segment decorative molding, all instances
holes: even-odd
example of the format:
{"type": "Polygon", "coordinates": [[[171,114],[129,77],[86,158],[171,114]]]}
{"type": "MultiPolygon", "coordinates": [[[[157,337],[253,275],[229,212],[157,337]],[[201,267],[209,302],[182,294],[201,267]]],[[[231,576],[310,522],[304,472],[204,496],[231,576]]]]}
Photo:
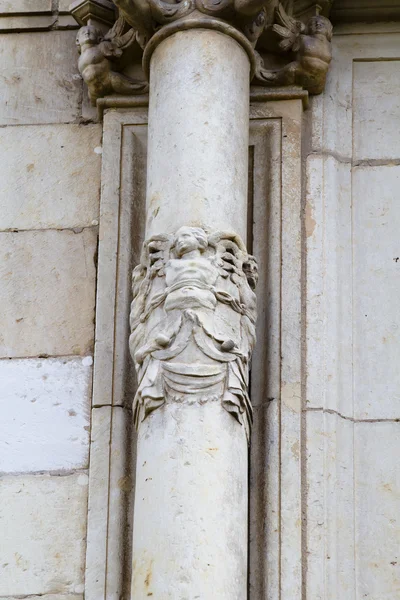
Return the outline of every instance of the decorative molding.
{"type": "MultiPolygon", "coordinates": [[[[289,100],[297,100],[301,98],[304,110],[308,108],[309,102],[309,95],[307,91],[298,86],[287,86],[283,87],[269,88],[258,86],[251,86],[250,91],[250,101],[253,103],[259,103],[272,101],[289,100]]],[[[97,100],[98,117],[101,122],[103,120],[105,111],[112,109],[126,109],[138,107],[148,107],[149,101],[149,94],[129,96],[119,95],[110,95],[97,100]]]]}
{"type": "Polygon", "coordinates": [[[395,21],[400,20],[400,4],[398,0],[384,0],[384,3],[377,0],[335,0],[331,13],[331,18],[334,23],[359,22],[374,22],[395,21]]]}
{"type": "Polygon", "coordinates": [[[173,22],[166,25],[157,31],[151,38],[144,49],[143,60],[143,68],[147,77],[149,78],[150,72],[150,63],[151,57],[156,47],[164,40],[175,33],[192,29],[211,29],[225,34],[236,40],[243,48],[249,57],[251,78],[254,76],[256,68],[256,56],[252,44],[242,32],[228,23],[220,19],[215,19],[211,17],[200,16],[191,18],[187,20],[173,22]]]}
{"type": "Polygon", "coordinates": [[[314,16],[320,15],[323,16],[328,17],[332,7],[334,0],[294,0],[293,13],[296,17],[304,21],[314,16]]]}
{"type": "Polygon", "coordinates": [[[108,28],[115,22],[116,16],[115,6],[111,0],[75,0],[70,6],[70,12],[80,26],[91,25],[98,27],[104,25],[108,28]]]}
{"type": "MultiPolygon", "coordinates": [[[[257,341],[252,360],[251,384],[254,419],[251,448],[250,485],[250,600],[266,597],[301,600],[301,545],[299,523],[301,519],[301,496],[300,455],[292,451],[301,445],[301,411],[296,408],[295,397],[287,402],[287,387],[297,381],[301,390],[301,247],[299,242],[301,205],[301,103],[294,96],[283,100],[274,94],[285,94],[285,89],[254,88],[256,96],[251,106],[249,161],[250,169],[249,202],[250,210],[248,251],[257,255],[259,264],[257,341]]],[[[88,543],[86,560],[85,599],[90,600],[105,600],[112,597],[129,597],[129,569],[132,562],[129,544],[131,536],[126,499],[130,494],[120,481],[128,482],[125,462],[129,460],[130,446],[118,417],[125,415],[126,427],[131,421],[130,405],[134,391],[128,345],[128,324],[130,296],[129,281],[133,265],[140,261],[140,249],[144,240],[147,119],[146,104],[149,96],[110,96],[98,101],[99,110],[104,108],[103,168],[99,229],[99,252],[93,392],[93,412],[90,475],[88,543]]],[[[289,93],[300,94],[302,90],[286,88],[289,93]]]]}
{"type": "Polygon", "coordinates": [[[182,227],[173,235],[156,235],[144,243],[141,262],[133,271],[133,298],[130,321],[131,325],[130,348],[138,376],[138,388],[134,402],[134,419],[137,427],[153,411],[169,402],[200,404],[217,401],[244,426],[249,437],[252,420],[252,410],[248,393],[248,372],[251,355],[255,342],[256,298],[254,291],[258,277],[256,260],[246,252],[244,244],[236,234],[222,232],[207,233],[199,227],[182,227]]]}

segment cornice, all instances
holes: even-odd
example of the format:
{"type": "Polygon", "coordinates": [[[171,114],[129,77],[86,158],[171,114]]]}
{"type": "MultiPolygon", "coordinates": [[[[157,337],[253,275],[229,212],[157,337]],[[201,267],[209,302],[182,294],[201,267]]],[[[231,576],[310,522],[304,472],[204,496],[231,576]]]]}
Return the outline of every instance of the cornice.
{"type": "Polygon", "coordinates": [[[400,20],[400,0],[334,0],[333,6],[331,12],[331,19],[333,23],[360,22],[374,22],[393,21],[400,20]]]}

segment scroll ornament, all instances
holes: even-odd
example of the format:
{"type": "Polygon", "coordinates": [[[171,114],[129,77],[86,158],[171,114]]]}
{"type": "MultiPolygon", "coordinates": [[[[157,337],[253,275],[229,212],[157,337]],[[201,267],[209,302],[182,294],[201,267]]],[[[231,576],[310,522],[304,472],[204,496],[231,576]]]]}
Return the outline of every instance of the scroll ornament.
{"type": "Polygon", "coordinates": [[[203,229],[195,227],[182,227],[173,235],[155,235],[144,243],[141,262],[133,271],[133,296],[130,319],[131,328],[130,349],[137,370],[138,386],[133,406],[136,427],[152,412],[167,403],[203,404],[218,401],[242,425],[249,436],[252,419],[252,410],[248,393],[248,376],[250,359],[255,340],[257,266],[254,257],[247,254],[244,244],[237,235],[223,232],[206,233],[203,229]]]}

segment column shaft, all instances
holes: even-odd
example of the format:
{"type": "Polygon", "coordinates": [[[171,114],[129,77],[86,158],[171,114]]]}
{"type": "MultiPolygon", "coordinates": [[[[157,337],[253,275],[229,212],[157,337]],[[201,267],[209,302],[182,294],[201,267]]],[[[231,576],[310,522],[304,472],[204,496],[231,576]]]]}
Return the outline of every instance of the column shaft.
{"type": "Polygon", "coordinates": [[[248,360],[254,340],[255,297],[244,271],[248,257],[240,237],[246,236],[249,111],[249,57],[236,40],[218,31],[197,29],[175,33],[157,45],[150,63],[150,89],[146,241],[142,264],[134,271],[131,350],[137,364],[139,387],[133,408],[138,429],[136,490],[134,516],[132,600],[245,600],[247,592],[247,483],[248,435],[251,410],[247,393],[248,360]]]}

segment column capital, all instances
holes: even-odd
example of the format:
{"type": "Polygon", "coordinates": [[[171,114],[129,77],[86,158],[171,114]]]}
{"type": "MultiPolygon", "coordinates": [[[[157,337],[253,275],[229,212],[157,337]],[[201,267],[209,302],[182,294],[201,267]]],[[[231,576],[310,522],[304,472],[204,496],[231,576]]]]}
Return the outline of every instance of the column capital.
{"type": "Polygon", "coordinates": [[[324,90],[326,78],[331,60],[332,24],[312,2],[307,2],[307,9],[304,13],[304,0],[299,4],[295,2],[274,0],[184,0],[177,2],[162,0],[114,0],[113,4],[104,0],[76,0],[71,7],[74,15],[82,27],[77,36],[77,45],[81,55],[78,66],[84,80],[88,86],[90,99],[94,105],[98,98],[111,94],[129,95],[147,93],[147,82],[134,80],[121,73],[131,46],[140,46],[143,50],[143,64],[145,75],[149,78],[149,66],[152,53],[159,43],[174,33],[191,29],[213,29],[234,37],[249,56],[251,80],[255,85],[271,87],[300,86],[311,94],[319,94],[324,90]],[[105,34],[93,16],[98,14],[110,16],[110,9],[114,4],[120,15],[109,31],[105,34]]]}

